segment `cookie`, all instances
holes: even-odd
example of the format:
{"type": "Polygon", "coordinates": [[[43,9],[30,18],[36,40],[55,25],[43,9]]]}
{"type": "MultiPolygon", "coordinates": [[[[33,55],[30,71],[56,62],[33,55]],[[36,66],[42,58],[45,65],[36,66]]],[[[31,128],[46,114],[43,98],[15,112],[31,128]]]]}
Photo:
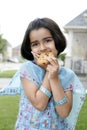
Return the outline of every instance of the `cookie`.
{"type": "Polygon", "coordinates": [[[37,63],[38,65],[44,68],[46,66],[48,66],[46,65],[50,63],[48,62],[50,61],[46,60],[46,57],[50,56],[54,57],[54,54],[51,52],[43,52],[42,54],[41,52],[39,59],[38,57],[37,63]]]}

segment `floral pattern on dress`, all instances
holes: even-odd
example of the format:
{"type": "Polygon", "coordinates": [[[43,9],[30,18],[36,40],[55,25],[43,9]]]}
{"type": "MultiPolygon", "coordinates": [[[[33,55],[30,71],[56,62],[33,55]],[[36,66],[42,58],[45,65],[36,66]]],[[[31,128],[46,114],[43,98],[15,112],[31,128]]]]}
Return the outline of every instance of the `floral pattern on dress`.
{"type": "Polygon", "coordinates": [[[72,90],[73,94],[73,106],[71,111],[68,117],[64,119],[61,119],[57,113],[56,113],[53,101],[54,101],[52,96],[47,106],[46,110],[42,111],[37,110],[31,103],[24,93],[23,87],[21,83],[20,78],[21,77],[25,78],[34,83],[39,87],[41,85],[45,72],[42,68],[34,64],[33,62],[29,61],[25,63],[24,63],[20,69],[14,76],[8,86],[7,85],[5,89],[0,90],[0,95],[7,94],[12,95],[21,94],[21,97],[19,105],[19,112],[17,118],[17,119],[14,130],[75,130],[76,123],[78,118],[78,115],[82,106],[84,102],[85,96],[85,92],[84,88],[79,80],[75,74],[69,69],[62,67],[58,75],[60,79],[61,84],[65,92],[66,91],[72,90]]]}

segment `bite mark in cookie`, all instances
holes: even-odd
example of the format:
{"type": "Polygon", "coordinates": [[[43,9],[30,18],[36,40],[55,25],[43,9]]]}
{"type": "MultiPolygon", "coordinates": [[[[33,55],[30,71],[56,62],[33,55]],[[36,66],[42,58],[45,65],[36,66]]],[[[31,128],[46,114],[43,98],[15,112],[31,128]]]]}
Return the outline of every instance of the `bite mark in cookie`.
{"type": "Polygon", "coordinates": [[[45,68],[43,67],[47,66],[48,63],[49,65],[49,61],[45,59],[47,58],[45,57],[50,57],[48,56],[52,57],[50,56],[54,57],[56,56],[52,53],[54,52],[42,52],[40,55],[40,56],[37,61],[37,64],[42,67],[45,68]]]}

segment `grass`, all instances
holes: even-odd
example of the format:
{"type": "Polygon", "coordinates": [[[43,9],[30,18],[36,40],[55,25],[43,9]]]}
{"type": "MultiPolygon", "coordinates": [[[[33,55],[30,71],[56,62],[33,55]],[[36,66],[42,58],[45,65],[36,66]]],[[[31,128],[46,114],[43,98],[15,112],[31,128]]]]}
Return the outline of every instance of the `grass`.
{"type": "Polygon", "coordinates": [[[87,130],[87,96],[86,94],[86,98],[81,110],[79,115],[76,127],[76,130],[87,130]]]}
{"type": "Polygon", "coordinates": [[[18,70],[5,70],[7,71],[0,72],[0,78],[12,78],[12,77],[16,72],[18,70]]]}
{"type": "MultiPolygon", "coordinates": [[[[16,120],[18,112],[18,105],[20,96],[1,96],[0,99],[0,130],[13,130],[14,128],[14,127],[16,120]]],[[[87,130],[87,94],[86,97],[85,103],[84,103],[79,115],[76,127],[76,130],[87,130]]]]}
{"type": "Polygon", "coordinates": [[[21,96],[1,96],[0,99],[0,130],[13,130],[14,128],[14,127],[16,120],[18,112],[18,108],[19,98],[21,96]]]}

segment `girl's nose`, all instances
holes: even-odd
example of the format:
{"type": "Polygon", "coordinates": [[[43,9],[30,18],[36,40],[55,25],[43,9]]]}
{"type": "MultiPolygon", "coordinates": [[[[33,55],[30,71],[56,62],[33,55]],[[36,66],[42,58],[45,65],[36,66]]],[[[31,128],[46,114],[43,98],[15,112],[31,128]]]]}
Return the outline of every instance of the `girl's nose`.
{"type": "Polygon", "coordinates": [[[46,49],[46,47],[42,42],[40,45],[40,49],[41,51],[46,49]]]}

